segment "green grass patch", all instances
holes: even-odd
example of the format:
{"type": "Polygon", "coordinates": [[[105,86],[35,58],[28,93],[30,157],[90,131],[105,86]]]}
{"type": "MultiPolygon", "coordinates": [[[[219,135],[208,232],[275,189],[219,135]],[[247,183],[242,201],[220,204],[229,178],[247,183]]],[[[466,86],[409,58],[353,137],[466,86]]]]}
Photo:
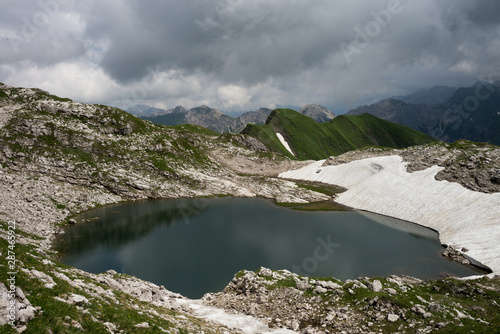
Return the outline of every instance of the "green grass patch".
{"type": "Polygon", "coordinates": [[[302,181],[293,180],[298,186],[308,190],[318,192],[324,194],[328,196],[333,196],[342,192],[346,191],[346,189],[340,186],[323,183],[318,182],[302,181]]]}
{"type": "Polygon", "coordinates": [[[67,206],[62,204],[58,202],[54,199],[51,197],[50,196],[50,201],[59,209],[66,209],[67,206]]]}
{"type": "Polygon", "coordinates": [[[38,98],[47,99],[62,102],[72,102],[72,100],[68,98],[63,98],[53,95],[47,93],[42,91],[38,92],[37,93],[38,98]]]}
{"type": "Polygon", "coordinates": [[[323,202],[318,202],[302,205],[300,205],[292,207],[292,208],[296,210],[307,211],[351,211],[352,209],[343,205],[340,204],[332,201],[321,201],[323,202]]]}
{"type": "Polygon", "coordinates": [[[206,128],[199,126],[191,124],[184,124],[180,125],[172,126],[172,128],[177,130],[181,133],[195,133],[205,135],[212,137],[218,137],[220,134],[216,132],[206,128]]]}
{"type": "Polygon", "coordinates": [[[353,209],[347,207],[335,202],[331,201],[320,201],[322,202],[304,203],[293,203],[275,202],[276,205],[283,207],[290,208],[295,210],[308,211],[349,211],[353,209]]]}
{"type": "Polygon", "coordinates": [[[292,288],[296,287],[296,281],[291,277],[285,279],[279,280],[275,283],[271,285],[267,286],[269,290],[273,290],[279,288],[287,288],[292,287],[292,288]]]}

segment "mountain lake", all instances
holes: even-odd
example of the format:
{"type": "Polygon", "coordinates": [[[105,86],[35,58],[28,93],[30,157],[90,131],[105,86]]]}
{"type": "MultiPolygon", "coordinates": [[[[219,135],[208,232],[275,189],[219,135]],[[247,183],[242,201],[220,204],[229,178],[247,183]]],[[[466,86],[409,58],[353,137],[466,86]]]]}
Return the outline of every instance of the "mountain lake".
{"type": "Polygon", "coordinates": [[[436,232],[412,223],[370,213],[354,211],[301,211],[275,205],[272,201],[260,198],[221,198],[166,199],[130,202],[107,206],[82,213],[74,219],[79,223],[67,227],[54,243],[54,248],[61,253],[61,262],[92,273],[99,273],[111,269],[149,281],[190,298],[201,298],[205,293],[222,291],[240,269],[257,270],[262,266],[276,270],[286,269],[301,275],[316,277],[333,277],[343,280],[367,276],[408,275],[424,279],[436,279],[444,275],[469,276],[485,272],[448,260],[440,255],[443,249],[436,232]]]}

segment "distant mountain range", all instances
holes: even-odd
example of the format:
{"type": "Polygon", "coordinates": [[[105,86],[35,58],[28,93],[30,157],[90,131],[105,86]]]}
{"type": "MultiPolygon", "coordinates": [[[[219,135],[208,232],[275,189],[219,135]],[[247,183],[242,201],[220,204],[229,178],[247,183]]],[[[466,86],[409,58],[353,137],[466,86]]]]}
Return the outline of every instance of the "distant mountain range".
{"type": "MultiPolygon", "coordinates": [[[[464,139],[477,142],[485,142],[500,145],[500,88],[500,82],[493,83],[477,82],[474,86],[458,88],[446,86],[435,86],[428,89],[421,89],[411,94],[404,96],[393,96],[379,101],[370,105],[361,106],[349,111],[346,115],[359,115],[367,113],[383,119],[413,128],[445,142],[453,142],[460,139],[464,139]]],[[[237,117],[232,117],[223,113],[217,109],[206,106],[201,106],[187,110],[180,106],[169,110],[165,110],[142,105],[138,105],[128,109],[128,112],[154,123],[168,125],[191,124],[202,126],[220,133],[228,132],[237,133],[245,129],[247,124],[263,125],[273,110],[265,108],[247,112],[237,117]]],[[[308,105],[301,109],[299,113],[310,117],[319,123],[327,122],[336,117],[331,111],[324,107],[317,105],[308,105]]]]}
{"type": "Polygon", "coordinates": [[[319,123],[309,117],[290,109],[276,109],[270,115],[264,125],[248,124],[242,132],[255,138],[262,142],[269,150],[280,153],[286,156],[303,160],[313,159],[314,160],[325,159],[330,156],[369,146],[380,146],[394,148],[400,148],[429,143],[437,140],[430,136],[408,127],[384,120],[369,114],[365,114],[357,116],[350,116],[340,115],[327,122],[319,123]]]}
{"type": "Polygon", "coordinates": [[[427,90],[420,90],[410,95],[385,99],[368,106],[362,106],[350,111],[345,115],[360,115],[366,113],[419,130],[445,142],[453,142],[460,139],[464,139],[477,142],[485,142],[500,145],[500,81],[492,83],[486,83],[478,82],[471,87],[455,88],[443,86],[437,86],[427,90]]]}
{"type": "Polygon", "coordinates": [[[456,91],[458,89],[454,87],[444,86],[435,86],[428,89],[420,89],[413,93],[409,95],[403,96],[395,96],[391,97],[392,99],[399,100],[403,101],[407,103],[418,104],[433,104],[444,103],[448,101],[456,91]]]}
{"type": "MultiPolygon", "coordinates": [[[[205,105],[187,110],[180,105],[173,109],[166,110],[154,108],[144,105],[137,105],[128,109],[128,112],[157,124],[169,125],[190,124],[198,125],[220,133],[227,133],[225,132],[237,133],[244,129],[247,124],[254,124],[261,125],[265,123],[272,110],[267,108],[260,108],[259,110],[246,112],[237,117],[232,117],[223,113],[219,110],[205,105]]],[[[325,107],[317,105],[308,105],[300,110],[300,113],[309,117],[318,122],[324,122],[332,119],[336,116],[325,107]]]]}
{"type": "Polygon", "coordinates": [[[153,117],[169,113],[173,110],[166,110],[158,108],[156,108],[146,105],[135,105],[126,110],[126,111],[136,116],[141,117],[153,117]]]}

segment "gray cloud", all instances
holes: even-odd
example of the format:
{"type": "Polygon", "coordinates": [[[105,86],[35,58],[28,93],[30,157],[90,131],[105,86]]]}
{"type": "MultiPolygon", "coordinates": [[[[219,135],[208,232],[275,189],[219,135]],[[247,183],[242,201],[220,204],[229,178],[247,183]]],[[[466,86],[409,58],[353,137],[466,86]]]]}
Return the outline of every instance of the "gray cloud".
{"type": "Polygon", "coordinates": [[[500,2],[496,1],[484,0],[477,0],[468,12],[467,18],[476,24],[480,26],[485,25],[496,25],[500,23],[500,2]]]}
{"type": "Polygon", "coordinates": [[[396,0],[329,1],[325,0],[221,0],[159,1],[119,0],[78,2],[73,0],[11,1],[1,0],[0,27],[0,81],[31,86],[51,87],[56,93],[82,100],[118,104],[126,101],[171,106],[178,104],[206,103],[214,106],[242,110],[275,104],[299,105],[307,103],[320,103],[334,109],[346,109],[390,95],[408,93],[412,90],[439,84],[458,86],[474,83],[479,76],[499,72],[500,66],[496,58],[500,51],[500,4],[490,0],[448,2],[396,0]],[[86,96],[78,92],[83,89],[68,87],[69,77],[57,82],[39,81],[50,68],[61,70],[60,76],[76,75],[85,82],[86,96]],[[235,92],[235,98],[228,99],[230,92],[235,92]]]}

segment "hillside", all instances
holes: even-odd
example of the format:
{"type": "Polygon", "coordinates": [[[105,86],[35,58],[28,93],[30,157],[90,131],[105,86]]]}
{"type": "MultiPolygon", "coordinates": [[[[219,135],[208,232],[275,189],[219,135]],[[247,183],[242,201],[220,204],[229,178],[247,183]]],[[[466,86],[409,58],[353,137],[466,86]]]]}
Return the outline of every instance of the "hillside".
{"type": "MultiPolygon", "coordinates": [[[[383,100],[368,106],[361,106],[350,111],[345,115],[357,115],[368,113],[387,120],[416,129],[443,141],[452,142],[462,139],[477,142],[485,142],[500,145],[500,139],[500,93],[500,84],[497,82],[492,84],[486,83],[478,83],[474,86],[457,89],[445,103],[423,104],[409,103],[392,98],[383,100]]],[[[416,93],[416,96],[401,97],[407,101],[425,101],[430,102],[435,95],[420,97],[416,93]]],[[[444,89],[444,94],[440,97],[445,97],[451,91],[444,89]]]]}
{"type": "Polygon", "coordinates": [[[248,125],[241,133],[252,136],[262,142],[271,150],[289,157],[303,160],[312,159],[316,160],[369,146],[380,146],[394,148],[400,148],[432,142],[433,138],[417,131],[367,114],[356,116],[338,116],[328,122],[318,123],[310,118],[290,109],[277,109],[272,112],[264,126],[248,125]],[[288,151],[275,133],[281,134],[289,145],[293,154],[288,151]]]}

